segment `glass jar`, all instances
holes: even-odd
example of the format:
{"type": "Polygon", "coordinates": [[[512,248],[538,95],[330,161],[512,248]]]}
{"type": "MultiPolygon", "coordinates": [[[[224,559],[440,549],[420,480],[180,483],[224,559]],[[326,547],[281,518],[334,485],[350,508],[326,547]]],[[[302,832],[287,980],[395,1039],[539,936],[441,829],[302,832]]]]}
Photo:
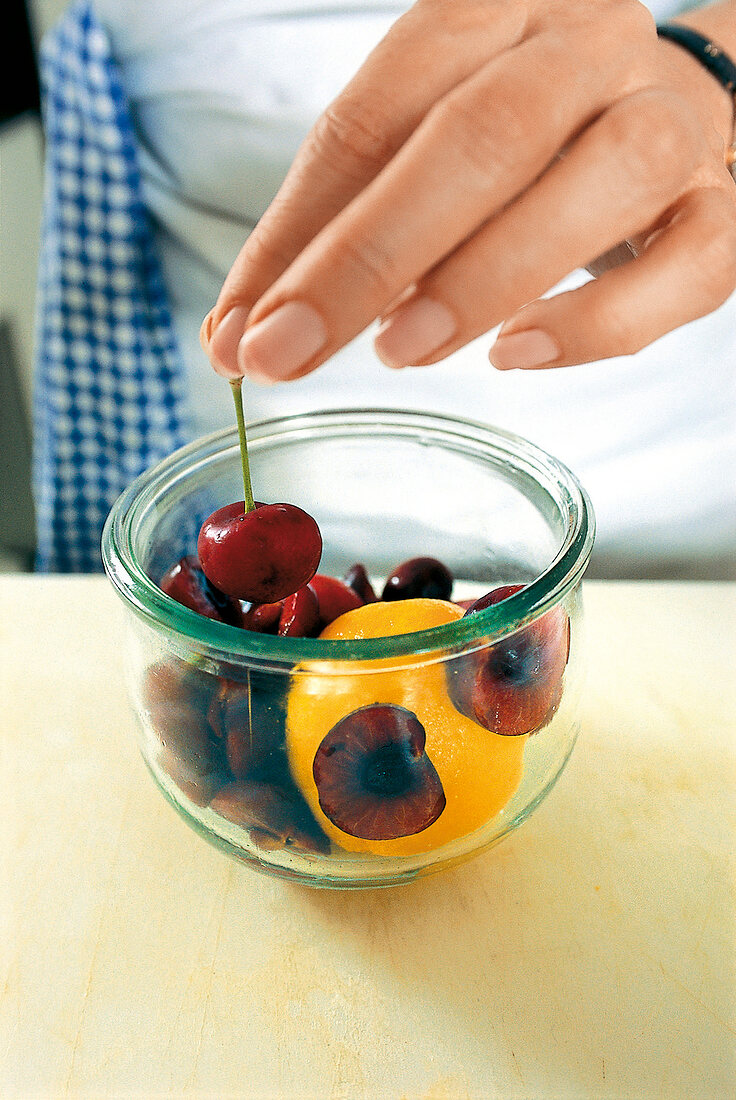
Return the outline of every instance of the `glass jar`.
{"type": "Polygon", "coordinates": [[[258,500],[296,503],[317,519],[325,543],[319,572],[342,578],[355,563],[363,564],[380,598],[384,578],[405,559],[426,555],[443,561],[455,577],[451,601],[466,604],[494,588],[512,586],[504,599],[469,615],[445,602],[436,619],[405,606],[388,636],[331,639],[282,637],[245,630],[200,616],[164,594],[158,583],[172,564],[195,551],[199,526],[214,509],[242,497],[240,456],[235,430],[200,438],[139,477],[116,501],[102,535],[105,568],[126,609],[126,668],[131,699],[139,720],[141,753],[159,789],[193,828],[222,850],[255,868],[315,886],[371,887],[401,883],[483,851],[521,824],[555,784],[576,742],[583,667],[581,580],[593,547],[594,519],[587,495],[567,467],[523,439],[488,426],[456,418],[388,410],[334,410],[258,422],[247,429],[254,490],[258,500]]]}

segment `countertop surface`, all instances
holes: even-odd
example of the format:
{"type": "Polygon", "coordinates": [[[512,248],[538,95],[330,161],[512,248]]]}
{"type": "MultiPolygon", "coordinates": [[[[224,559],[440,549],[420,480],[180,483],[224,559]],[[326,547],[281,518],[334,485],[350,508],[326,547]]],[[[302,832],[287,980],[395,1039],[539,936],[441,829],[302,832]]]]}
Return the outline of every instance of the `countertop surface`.
{"type": "Polygon", "coordinates": [[[311,1098],[461,1100],[469,1098],[712,1100],[736,1095],[736,910],[734,899],[736,787],[736,585],[588,583],[584,587],[589,668],[581,735],[567,769],[548,799],[512,837],[462,866],[399,888],[366,892],[318,891],[268,878],[228,859],[192,832],[157,792],[139,755],[121,667],[122,608],[104,577],[0,577],[0,759],[2,896],[0,900],[0,1098],[311,1098]]]}

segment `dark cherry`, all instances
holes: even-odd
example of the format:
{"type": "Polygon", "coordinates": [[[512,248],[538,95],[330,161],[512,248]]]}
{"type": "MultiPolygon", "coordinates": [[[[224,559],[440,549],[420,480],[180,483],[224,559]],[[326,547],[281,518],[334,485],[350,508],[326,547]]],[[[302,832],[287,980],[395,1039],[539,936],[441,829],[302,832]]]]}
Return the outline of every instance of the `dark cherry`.
{"type": "Polygon", "coordinates": [[[289,784],[277,784],[251,780],[238,780],[223,787],[212,800],[209,807],[216,813],[242,828],[249,830],[252,841],[265,850],[280,849],[287,846],[308,853],[325,853],[329,848],[329,842],[314,820],[299,792],[289,784]]]}
{"type": "Polygon", "coordinates": [[[187,555],[168,570],[161,579],[160,586],[163,592],[184,606],[206,617],[234,625],[240,625],[241,613],[238,601],[219,590],[205,575],[198,557],[194,555],[187,555]]]}
{"type": "Polygon", "coordinates": [[[229,769],[234,779],[245,779],[258,769],[262,770],[276,763],[283,735],[285,718],[285,701],[279,684],[266,673],[250,670],[245,682],[220,677],[208,709],[207,717],[213,733],[222,744],[229,769]]]}
{"type": "Polygon", "coordinates": [[[314,593],[317,599],[320,624],[321,630],[343,614],[362,605],[364,601],[353,588],[346,583],[333,577],[318,573],[313,577],[308,586],[314,593]]]}
{"type": "Polygon", "coordinates": [[[141,702],[148,720],[159,741],[157,756],[160,765],[183,794],[198,805],[206,805],[214,794],[229,778],[224,749],[209,721],[209,710],[217,682],[216,678],[185,662],[173,658],[148,667],[143,680],[141,702]]]}
{"type": "Polygon", "coordinates": [[[364,565],[360,563],[354,563],[345,575],[343,579],[345,584],[355,592],[364,604],[377,602],[377,597],[371,583],[364,565]]]}
{"type": "Polygon", "coordinates": [[[472,599],[466,599],[456,600],[452,601],[459,607],[465,611],[467,611],[474,606],[477,601],[471,598],[472,599]]]}
{"type": "Polygon", "coordinates": [[[526,587],[522,584],[499,585],[474,601],[464,601],[461,606],[467,605],[466,615],[476,613],[490,606],[496,605],[526,587]]]}
{"type": "Polygon", "coordinates": [[[448,568],[435,558],[429,557],[416,557],[401,563],[387,578],[381,597],[383,601],[394,601],[422,597],[449,600],[452,592],[453,577],[448,568]]]}
{"type": "Polygon", "coordinates": [[[316,572],[322,552],[322,541],[318,526],[312,517],[295,505],[281,503],[256,505],[247,512],[243,501],[229,504],[213,512],[205,521],[199,533],[197,552],[204,572],[210,582],[229,595],[253,603],[277,602],[306,585],[316,572]]]}
{"type": "Polygon", "coordinates": [[[310,585],[303,587],[282,601],[282,608],[277,631],[280,636],[309,637],[316,636],[320,629],[320,618],[318,600],[310,585]]]}
{"type": "MultiPolygon", "coordinates": [[[[564,671],[569,655],[569,619],[562,608],[555,608],[540,619],[486,649],[463,655],[447,663],[446,671],[449,694],[456,708],[463,714],[494,733],[512,736],[534,733],[545,726],[556,712],[562,696],[564,671]]],[[[507,598],[521,589],[524,585],[508,585],[498,587],[477,600],[465,614],[472,615],[507,598]]]]}
{"type": "Polygon", "coordinates": [[[441,814],[445,806],[445,796],[441,781],[425,750],[425,730],[416,715],[403,707],[387,704],[373,704],[353,711],[340,720],[323,739],[315,755],[313,769],[321,809],[336,826],[350,835],[364,839],[387,840],[415,834],[429,827],[441,814]]]}

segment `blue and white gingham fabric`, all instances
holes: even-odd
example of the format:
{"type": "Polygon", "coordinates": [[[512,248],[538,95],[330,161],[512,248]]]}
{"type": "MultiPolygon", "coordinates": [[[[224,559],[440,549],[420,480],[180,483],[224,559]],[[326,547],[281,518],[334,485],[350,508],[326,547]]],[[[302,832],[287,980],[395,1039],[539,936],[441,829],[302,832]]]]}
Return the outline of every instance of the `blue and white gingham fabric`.
{"type": "Polygon", "coordinates": [[[76,0],[43,43],[40,58],[46,149],[46,172],[37,303],[34,417],[34,488],[37,518],[37,570],[84,573],[101,570],[100,537],[105,518],[116,497],[139,472],[189,439],[184,392],[183,371],[142,192],[133,125],[108,40],[88,0],[76,0]]]}

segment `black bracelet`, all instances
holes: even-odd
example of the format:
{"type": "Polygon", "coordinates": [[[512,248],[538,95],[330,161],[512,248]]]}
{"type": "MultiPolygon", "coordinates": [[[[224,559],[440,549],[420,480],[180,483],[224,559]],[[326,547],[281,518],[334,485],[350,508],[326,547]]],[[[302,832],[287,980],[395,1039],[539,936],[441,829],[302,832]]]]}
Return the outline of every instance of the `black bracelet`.
{"type": "Polygon", "coordinates": [[[736,93],[736,65],[728,55],[716,44],[706,37],[684,25],[669,23],[656,26],[659,37],[671,40],[693,55],[719,82],[732,96],[736,93]]]}
{"type": "MultiPolygon", "coordinates": [[[[718,45],[708,38],[686,26],[674,23],[657,25],[656,31],[659,37],[672,41],[688,52],[705,67],[734,99],[734,119],[736,125],[736,64],[718,45]]],[[[726,164],[731,174],[736,182],[736,132],[733,141],[726,153],[726,164]]]]}

